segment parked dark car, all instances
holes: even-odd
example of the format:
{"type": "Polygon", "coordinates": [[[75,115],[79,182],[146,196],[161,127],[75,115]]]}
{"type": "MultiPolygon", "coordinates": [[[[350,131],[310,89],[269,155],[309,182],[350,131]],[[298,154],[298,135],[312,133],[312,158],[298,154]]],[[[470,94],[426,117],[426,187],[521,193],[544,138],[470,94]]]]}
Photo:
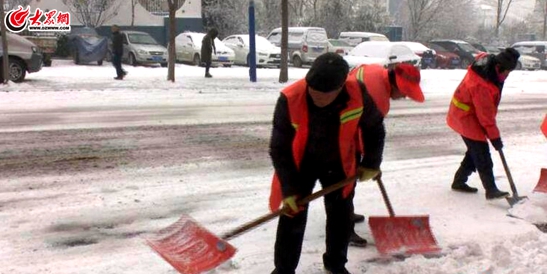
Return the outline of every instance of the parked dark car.
{"type": "Polygon", "coordinates": [[[442,40],[434,40],[430,41],[431,46],[432,44],[440,46],[444,48],[450,52],[454,53],[459,56],[461,61],[460,66],[461,68],[466,69],[474,61],[476,56],[480,53],[480,51],[467,42],[460,40],[442,40]]]}
{"type": "Polygon", "coordinates": [[[436,54],[435,58],[435,63],[437,68],[447,69],[451,69],[458,68],[461,66],[461,62],[460,58],[457,54],[450,52],[446,49],[441,46],[434,44],[430,44],[430,48],[434,50],[435,50],[436,54]]]}
{"type": "Polygon", "coordinates": [[[69,48],[75,64],[81,64],[95,62],[99,65],[102,65],[108,51],[108,38],[101,36],[92,28],[86,27],[81,28],[73,28],[71,32],[68,36],[68,40],[69,48]]]}

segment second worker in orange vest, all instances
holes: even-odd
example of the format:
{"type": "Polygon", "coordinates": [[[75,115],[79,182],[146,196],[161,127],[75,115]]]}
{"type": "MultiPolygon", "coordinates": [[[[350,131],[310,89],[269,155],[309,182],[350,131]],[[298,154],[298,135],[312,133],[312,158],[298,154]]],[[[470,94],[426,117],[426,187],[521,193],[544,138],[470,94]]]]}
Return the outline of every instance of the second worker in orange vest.
{"type": "MultiPolygon", "coordinates": [[[[402,63],[388,69],[378,64],[362,65],[354,68],[349,74],[363,84],[378,109],[385,118],[390,109],[390,100],[395,100],[407,97],[417,102],[424,102],[425,98],[419,84],[421,79],[420,71],[414,66],[410,64],[402,63]]],[[[354,228],[350,237],[350,245],[362,247],[367,246],[367,241],[355,233],[354,228]]],[[[364,215],[352,213],[354,222],[360,222],[364,221],[364,215]]],[[[364,147],[365,153],[367,149],[364,147]]]]}

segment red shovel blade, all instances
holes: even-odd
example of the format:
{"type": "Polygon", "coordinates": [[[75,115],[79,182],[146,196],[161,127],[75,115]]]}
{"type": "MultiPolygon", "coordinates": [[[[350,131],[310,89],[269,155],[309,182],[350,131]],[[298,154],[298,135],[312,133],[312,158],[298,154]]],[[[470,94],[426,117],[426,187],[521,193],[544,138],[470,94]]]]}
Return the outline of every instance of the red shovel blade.
{"type": "Polygon", "coordinates": [[[385,255],[414,254],[430,254],[437,253],[441,250],[438,246],[429,226],[429,216],[379,217],[370,217],[369,219],[370,228],[378,250],[380,254],[385,255]]]}
{"type": "Polygon", "coordinates": [[[536,192],[540,192],[547,193],[547,169],[543,168],[541,170],[540,177],[538,183],[534,189],[533,191],[536,192]]]}
{"type": "Polygon", "coordinates": [[[196,274],[213,269],[229,259],[235,254],[236,249],[227,242],[219,238],[209,231],[199,225],[188,216],[182,216],[177,222],[164,229],[160,230],[153,236],[146,238],[147,244],[165,260],[173,266],[179,273],[188,274],[196,274]]]}

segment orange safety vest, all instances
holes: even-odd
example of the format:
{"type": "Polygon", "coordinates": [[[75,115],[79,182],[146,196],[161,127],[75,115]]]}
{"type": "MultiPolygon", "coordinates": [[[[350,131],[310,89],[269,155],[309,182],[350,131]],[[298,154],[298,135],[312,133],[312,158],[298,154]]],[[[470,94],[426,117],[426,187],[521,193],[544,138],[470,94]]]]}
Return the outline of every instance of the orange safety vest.
{"type": "Polygon", "coordinates": [[[361,65],[357,67],[350,71],[349,75],[354,77],[365,85],[368,92],[372,98],[378,109],[384,117],[388,114],[390,107],[390,100],[391,86],[389,82],[388,70],[383,67],[383,66],[375,64],[368,65],[361,65]]]}
{"type": "MultiPolygon", "coordinates": [[[[361,88],[355,78],[347,78],[345,86],[350,98],[346,108],[341,111],[340,117],[339,146],[342,163],[346,177],[352,176],[356,173],[357,165],[355,157],[357,149],[356,139],[358,135],[359,123],[360,118],[363,112],[363,100],[361,88]]],[[[303,158],[305,149],[307,144],[309,128],[308,120],[307,91],[307,85],[306,80],[302,79],[285,88],[282,92],[286,97],[288,102],[288,108],[292,125],[296,132],[292,145],[293,154],[294,160],[298,169],[303,158]]],[[[270,199],[269,203],[271,212],[277,210],[281,204],[283,199],[281,188],[281,184],[276,173],[274,173],[271,188],[270,199]]],[[[354,188],[352,183],[343,188],[343,197],[346,198],[354,188]]]]}
{"type": "Polygon", "coordinates": [[[492,83],[480,77],[470,66],[466,75],[456,90],[451,100],[448,112],[446,119],[448,126],[461,135],[472,140],[483,141],[500,138],[500,133],[496,123],[496,117],[498,108],[498,104],[501,98],[500,90],[492,83]]]}

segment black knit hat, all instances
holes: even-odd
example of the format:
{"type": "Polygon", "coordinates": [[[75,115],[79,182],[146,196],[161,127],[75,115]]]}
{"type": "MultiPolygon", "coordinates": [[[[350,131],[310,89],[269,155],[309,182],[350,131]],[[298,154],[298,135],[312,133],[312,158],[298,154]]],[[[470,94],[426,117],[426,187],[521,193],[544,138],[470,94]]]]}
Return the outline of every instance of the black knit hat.
{"type": "Polygon", "coordinates": [[[500,66],[500,70],[502,71],[509,70],[513,70],[516,68],[520,55],[518,51],[512,48],[506,48],[506,49],[495,56],[496,63],[497,62],[500,66]]]}
{"type": "Polygon", "coordinates": [[[309,87],[313,88],[315,90],[323,92],[331,92],[341,87],[345,81],[350,68],[347,63],[339,54],[333,53],[325,53],[316,58],[306,76],[306,81],[309,87]]]}

